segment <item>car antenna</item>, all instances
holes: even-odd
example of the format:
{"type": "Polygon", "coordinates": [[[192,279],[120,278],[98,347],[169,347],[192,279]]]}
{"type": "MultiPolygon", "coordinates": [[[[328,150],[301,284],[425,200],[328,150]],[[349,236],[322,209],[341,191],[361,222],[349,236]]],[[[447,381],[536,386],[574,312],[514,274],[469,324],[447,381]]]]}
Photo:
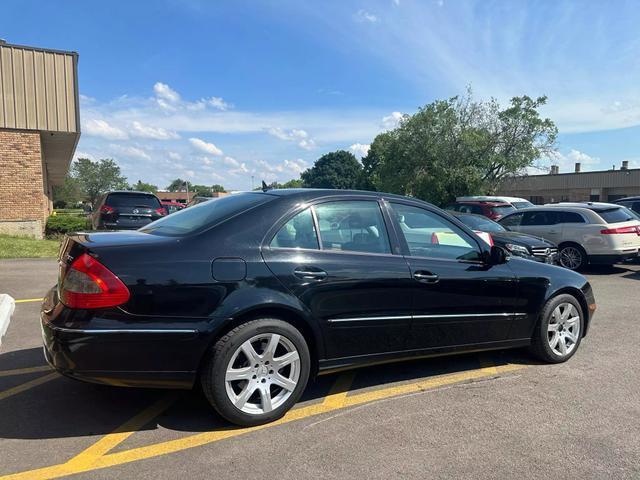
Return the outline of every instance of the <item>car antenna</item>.
{"type": "Polygon", "coordinates": [[[263,179],[262,182],[262,191],[265,192],[266,192],[271,189],[271,187],[267,185],[265,181],[263,179]]]}

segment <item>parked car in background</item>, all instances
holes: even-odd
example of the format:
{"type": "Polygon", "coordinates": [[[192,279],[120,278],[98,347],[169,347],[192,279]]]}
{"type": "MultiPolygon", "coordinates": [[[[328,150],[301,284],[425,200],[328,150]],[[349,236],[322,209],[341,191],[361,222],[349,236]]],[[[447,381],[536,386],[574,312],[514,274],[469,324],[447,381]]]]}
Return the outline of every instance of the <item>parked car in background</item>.
{"type": "Polygon", "coordinates": [[[166,202],[161,202],[161,204],[165,209],[167,212],[167,214],[171,214],[181,210],[185,208],[186,204],[170,201],[164,201],[166,202]]]}
{"type": "Polygon", "coordinates": [[[640,215],[640,196],[633,197],[628,197],[619,199],[613,202],[615,204],[621,205],[630,209],[636,213],[640,215]]]}
{"type": "Polygon", "coordinates": [[[517,232],[510,231],[498,223],[479,215],[456,212],[452,214],[470,228],[477,232],[483,232],[490,235],[494,245],[504,248],[509,254],[524,258],[531,260],[552,264],[556,264],[558,259],[558,250],[555,244],[539,237],[517,232]]]}
{"type": "Polygon", "coordinates": [[[465,196],[456,198],[456,201],[462,202],[463,201],[480,201],[501,202],[508,203],[517,209],[521,209],[528,208],[536,206],[529,201],[523,198],[518,197],[496,196],[465,196]]]}
{"type": "Polygon", "coordinates": [[[92,227],[97,230],[107,229],[109,230],[138,229],[166,215],[166,211],[157,197],[153,193],[133,191],[113,191],[105,194],[99,198],[91,215],[92,227]]]}
{"type": "Polygon", "coordinates": [[[212,197],[208,197],[196,196],[198,197],[193,197],[191,201],[187,203],[187,207],[189,207],[200,204],[201,203],[213,200],[215,199],[212,197]]]}
{"type": "Polygon", "coordinates": [[[243,425],[258,425],[282,417],[300,398],[310,377],[346,368],[449,353],[529,346],[540,359],[553,363],[564,362],[574,355],[588,330],[596,306],[591,287],[582,274],[506,255],[501,248],[488,246],[467,227],[446,212],[420,200],[376,192],[295,189],[240,193],[188,208],[132,232],[94,232],[66,237],[60,252],[58,286],[50,289],[40,309],[45,358],[57,371],[76,379],[118,386],[192,388],[198,381],[208,401],[226,420],[243,425]],[[434,232],[446,233],[434,244],[434,232]]]}
{"type": "Polygon", "coordinates": [[[447,206],[445,209],[458,212],[481,215],[493,220],[497,220],[510,213],[516,211],[516,208],[507,202],[468,200],[458,201],[447,206]]]}
{"type": "Polygon", "coordinates": [[[613,264],[637,257],[640,247],[640,222],[637,217],[625,207],[608,203],[587,202],[583,203],[566,203],[550,204],[513,213],[502,218],[499,223],[510,230],[540,236],[558,245],[560,265],[573,270],[577,270],[589,264],[613,264]]]}

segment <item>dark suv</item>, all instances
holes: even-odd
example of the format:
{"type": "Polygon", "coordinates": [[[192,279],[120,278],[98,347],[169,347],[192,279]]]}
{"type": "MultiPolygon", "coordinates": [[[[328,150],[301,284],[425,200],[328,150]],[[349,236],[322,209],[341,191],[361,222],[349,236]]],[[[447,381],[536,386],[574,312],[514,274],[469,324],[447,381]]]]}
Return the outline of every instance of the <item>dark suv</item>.
{"type": "Polygon", "coordinates": [[[626,207],[638,214],[640,214],[640,196],[636,196],[632,197],[629,197],[617,199],[613,203],[626,207]]]}
{"type": "Polygon", "coordinates": [[[166,215],[166,210],[162,206],[159,199],[152,193],[133,191],[111,191],[100,197],[92,213],[92,227],[97,230],[104,229],[112,230],[133,229],[138,229],[166,215]]]}
{"type": "Polygon", "coordinates": [[[509,203],[505,202],[491,201],[457,201],[449,205],[445,208],[448,210],[464,213],[475,214],[484,216],[492,220],[496,221],[508,214],[516,211],[516,208],[509,203]]]}

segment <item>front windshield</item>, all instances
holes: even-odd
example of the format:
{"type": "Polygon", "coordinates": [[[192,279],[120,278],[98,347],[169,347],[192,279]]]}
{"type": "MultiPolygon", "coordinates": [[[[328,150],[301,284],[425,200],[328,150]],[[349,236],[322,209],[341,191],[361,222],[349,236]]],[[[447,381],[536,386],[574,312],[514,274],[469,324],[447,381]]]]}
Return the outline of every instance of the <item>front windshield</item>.
{"type": "Polygon", "coordinates": [[[517,202],[511,202],[511,206],[512,205],[517,209],[522,209],[534,207],[534,204],[530,203],[532,202],[524,201],[519,201],[517,202]]]}
{"type": "Polygon", "coordinates": [[[470,215],[461,215],[457,217],[461,221],[466,225],[475,230],[486,232],[503,232],[507,230],[504,227],[497,223],[485,217],[470,215]]]}

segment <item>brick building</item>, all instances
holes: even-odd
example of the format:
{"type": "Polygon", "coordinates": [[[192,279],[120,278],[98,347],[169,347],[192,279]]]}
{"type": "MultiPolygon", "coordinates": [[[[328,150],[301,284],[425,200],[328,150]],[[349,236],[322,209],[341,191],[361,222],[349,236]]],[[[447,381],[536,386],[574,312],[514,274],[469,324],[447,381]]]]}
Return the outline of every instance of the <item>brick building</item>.
{"type": "Polygon", "coordinates": [[[63,182],[80,136],[79,111],[77,80],[77,63],[78,57],[77,53],[13,45],[0,41],[0,234],[4,233],[42,237],[46,220],[52,209],[52,187],[63,182]]]}
{"type": "Polygon", "coordinates": [[[502,184],[497,191],[499,195],[525,198],[535,204],[541,204],[565,201],[577,202],[586,201],[595,201],[610,202],[623,197],[640,195],[640,169],[628,169],[628,162],[624,161],[619,169],[586,172],[582,172],[580,162],[576,164],[573,172],[561,173],[557,166],[552,166],[550,174],[524,176],[510,179],[502,184]]]}

